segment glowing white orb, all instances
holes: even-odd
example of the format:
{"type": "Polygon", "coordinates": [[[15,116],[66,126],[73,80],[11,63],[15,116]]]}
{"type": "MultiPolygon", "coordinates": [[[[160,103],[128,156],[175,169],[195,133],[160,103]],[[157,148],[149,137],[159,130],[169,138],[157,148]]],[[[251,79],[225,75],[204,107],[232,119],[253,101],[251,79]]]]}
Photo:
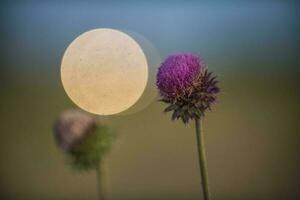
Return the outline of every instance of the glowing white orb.
{"type": "Polygon", "coordinates": [[[66,50],[63,57],[61,65],[61,77],[64,89],[72,101],[81,108],[92,113],[102,115],[110,115],[119,113],[126,110],[136,103],[141,96],[147,84],[148,76],[148,69],[147,60],[142,49],[137,42],[128,35],[120,31],[111,29],[96,29],[84,33],[75,39],[66,50]]]}

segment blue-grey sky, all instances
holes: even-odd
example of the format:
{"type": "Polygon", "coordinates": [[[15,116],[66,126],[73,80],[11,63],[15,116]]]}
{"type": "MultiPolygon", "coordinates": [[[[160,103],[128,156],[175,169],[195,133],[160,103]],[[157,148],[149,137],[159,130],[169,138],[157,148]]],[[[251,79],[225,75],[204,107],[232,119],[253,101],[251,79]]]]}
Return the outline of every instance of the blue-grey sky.
{"type": "Polygon", "coordinates": [[[62,55],[65,49],[72,40],[80,34],[88,30],[96,28],[113,28],[132,31],[141,34],[153,43],[163,58],[170,53],[188,51],[198,53],[204,57],[210,68],[222,71],[241,69],[276,69],[295,68],[299,67],[299,16],[300,4],[295,1],[227,1],[217,1],[213,3],[206,1],[106,1],[100,2],[96,1],[9,1],[0,3],[0,16],[2,28],[0,35],[1,47],[0,67],[9,70],[20,70],[25,72],[30,69],[58,72],[62,55]]]}

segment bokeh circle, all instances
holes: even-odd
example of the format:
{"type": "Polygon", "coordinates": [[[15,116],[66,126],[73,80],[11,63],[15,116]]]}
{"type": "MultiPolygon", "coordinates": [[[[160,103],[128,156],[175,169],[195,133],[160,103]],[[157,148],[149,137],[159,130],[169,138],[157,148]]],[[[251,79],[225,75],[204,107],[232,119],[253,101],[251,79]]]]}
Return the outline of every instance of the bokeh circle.
{"type": "Polygon", "coordinates": [[[95,29],[84,33],[79,36],[69,45],[64,54],[61,65],[61,78],[63,86],[67,94],[74,103],[81,108],[89,112],[100,115],[110,115],[119,113],[125,111],[136,103],[143,93],[146,87],[148,78],[148,63],[142,48],[134,39],[127,34],[118,30],[110,29],[95,29]]]}

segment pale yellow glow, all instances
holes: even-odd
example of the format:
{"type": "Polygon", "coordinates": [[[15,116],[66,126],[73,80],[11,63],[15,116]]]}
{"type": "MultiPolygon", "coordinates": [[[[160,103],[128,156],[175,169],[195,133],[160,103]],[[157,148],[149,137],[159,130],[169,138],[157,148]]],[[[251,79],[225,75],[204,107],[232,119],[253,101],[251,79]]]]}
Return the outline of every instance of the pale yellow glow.
{"type": "Polygon", "coordinates": [[[134,105],[141,96],[147,84],[148,74],[148,69],[147,60],[141,48],[137,42],[129,36],[121,31],[110,29],[96,29],[84,33],[73,41],[66,50],[62,60],[61,69],[61,77],[64,89],[73,102],[80,107],[85,110],[92,113],[102,115],[109,115],[122,112],[134,105]]]}

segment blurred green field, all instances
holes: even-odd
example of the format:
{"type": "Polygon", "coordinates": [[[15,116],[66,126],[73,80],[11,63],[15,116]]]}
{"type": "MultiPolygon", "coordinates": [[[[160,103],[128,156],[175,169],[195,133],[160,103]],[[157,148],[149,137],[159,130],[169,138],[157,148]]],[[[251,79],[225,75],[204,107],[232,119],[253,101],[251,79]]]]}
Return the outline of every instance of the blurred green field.
{"type": "MultiPolygon", "coordinates": [[[[298,187],[300,183],[299,178],[300,161],[298,153],[300,141],[298,119],[300,113],[299,102],[300,98],[298,77],[299,72],[295,70],[284,73],[257,73],[235,72],[220,74],[222,92],[213,112],[208,114],[204,121],[204,126],[207,154],[210,186],[213,200],[268,199],[300,199],[298,187]]],[[[22,200],[49,199],[65,200],[70,199],[96,199],[96,178],[94,173],[76,173],[65,163],[66,159],[57,148],[52,135],[52,125],[58,113],[65,109],[75,107],[66,96],[59,81],[50,83],[45,79],[37,85],[39,78],[17,82],[6,82],[1,94],[0,119],[2,127],[0,138],[0,173],[1,199],[18,199],[22,200]]],[[[103,118],[104,121],[117,129],[119,133],[119,138],[112,152],[108,155],[106,163],[106,184],[107,195],[111,200],[126,199],[130,200],[139,199],[199,199],[201,195],[199,188],[199,180],[194,129],[194,123],[186,127],[180,122],[171,122],[168,114],[162,113],[164,105],[158,102],[153,102],[148,108],[136,114],[124,116],[114,116],[103,118]]]]}

